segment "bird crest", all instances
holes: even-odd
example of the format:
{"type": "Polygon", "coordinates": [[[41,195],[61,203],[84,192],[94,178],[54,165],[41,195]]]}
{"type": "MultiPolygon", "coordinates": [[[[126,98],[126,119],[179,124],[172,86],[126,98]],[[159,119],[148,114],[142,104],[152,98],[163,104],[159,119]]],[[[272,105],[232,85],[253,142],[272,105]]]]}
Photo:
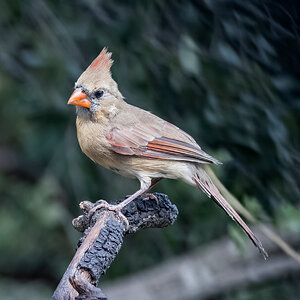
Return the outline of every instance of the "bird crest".
{"type": "Polygon", "coordinates": [[[107,51],[107,48],[105,47],[89,66],[82,74],[78,79],[76,84],[82,85],[91,90],[101,87],[105,87],[105,86],[113,81],[112,79],[110,70],[114,60],[111,59],[111,53],[107,51]]]}
{"type": "Polygon", "coordinates": [[[88,70],[95,70],[105,72],[110,72],[110,69],[113,63],[113,61],[111,58],[112,53],[108,52],[106,46],[105,49],[104,47],[98,56],[97,56],[87,69],[88,70]]]}

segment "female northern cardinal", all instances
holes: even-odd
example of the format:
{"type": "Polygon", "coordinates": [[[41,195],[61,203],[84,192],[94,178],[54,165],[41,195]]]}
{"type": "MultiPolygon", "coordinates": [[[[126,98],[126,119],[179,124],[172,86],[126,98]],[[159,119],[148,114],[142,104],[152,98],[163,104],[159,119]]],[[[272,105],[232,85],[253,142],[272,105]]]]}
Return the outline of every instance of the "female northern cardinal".
{"type": "Polygon", "coordinates": [[[108,208],[118,212],[130,202],[147,191],[162,178],[180,179],[193,186],[197,186],[220,206],[224,209],[227,214],[240,225],[263,255],[268,257],[261,243],[232,207],[221,195],[203,168],[203,164],[219,164],[219,161],[203,151],[192,137],[177,127],[146,111],[131,105],[125,102],[116,82],[112,79],[110,69],[112,65],[111,54],[104,48],[99,55],[81,75],[75,85],[75,90],[69,99],[68,104],[76,105],[77,117],[76,121],[78,138],[81,149],[90,159],[106,168],[126,177],[138,178],[140,182],[140,189],[121,203],[114,206],[108,205],[108,208]]]}

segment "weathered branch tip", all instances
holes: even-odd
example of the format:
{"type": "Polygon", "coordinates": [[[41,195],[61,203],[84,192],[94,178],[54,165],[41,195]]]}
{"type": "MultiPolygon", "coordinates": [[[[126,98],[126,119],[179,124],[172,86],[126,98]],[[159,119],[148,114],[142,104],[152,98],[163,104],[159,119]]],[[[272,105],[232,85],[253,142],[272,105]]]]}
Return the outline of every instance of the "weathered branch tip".
{"type": "Polygon", "coordinates": [[[96,300],[108,299],[96,285],[101,275],[105,273],[121,248],[124,235],[128,233],[135,233],[138,229],[153,228],[161,228],[173,224],[177,217],[178,211],[175,205],[170,202],[167,195],[159,193],[154,193],[159,203],[152,199],[146,200],[139,197],[123,208],[122,213],[128,221],[129,227],[125,224],[124,219],[117,214],[104,208],[95,211],[94,208],[101,202],[92,203],[88,201],[84,201],[80,203],[80,207],[84,214],[74,219],[72,223],[76,230],[84,233],[78,244],[78,248],[72,260],[53,295],[52,300],[96,300]],[[95,212],[91,216],[90,212],[95,212]]]}

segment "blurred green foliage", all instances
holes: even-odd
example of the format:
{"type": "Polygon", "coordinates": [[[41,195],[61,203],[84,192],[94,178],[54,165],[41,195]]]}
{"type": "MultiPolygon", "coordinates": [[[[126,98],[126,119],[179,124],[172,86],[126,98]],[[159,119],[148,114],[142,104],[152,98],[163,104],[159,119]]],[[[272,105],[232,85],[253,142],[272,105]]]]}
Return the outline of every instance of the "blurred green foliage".
{"type": "MultiPolygon", "coordinates": [[[[98,167],[81,153],[76,138],[74,108],[66,105],[76,79],[105,45],[113,53],[114,65],[112,71],[121,91],[130,103],[151,111],[189,132],[205,150],[224,162],[216,171],[226,185],[238,198],[243,199],[252,211],[261,216],[268,214],[271,221],[285,228],[299,228],[299,211],[293,207],[299,206],[300,192],[299,77],[299,17],[296,2],[258,1],[115,1],[80,0],[72,1],[28,0],[5,0],[0,2],[0,95],[1,99],[0,122],[1,139],[0,144],[0,275],[19,279],[42,278],[55,286],[67,265],[79,236],[71,227],[71,219],[79,214],[78,203],[83,200],[116,199],[133,192],[138,186],[137,182],[122,178],[98,167]],[[294,221],[292,225],[287,222],[291,216],[294,221]]],[[[222,211],[198,191],[181,182],[164,181],[155,189],[167,193],[178,206],[180,214],[175,226],[162,230],[142,231],[126,240],[120,253],[107,276],[114,277],[144,268],[208,242],[225,234],[231,221],[222,211]]]]}

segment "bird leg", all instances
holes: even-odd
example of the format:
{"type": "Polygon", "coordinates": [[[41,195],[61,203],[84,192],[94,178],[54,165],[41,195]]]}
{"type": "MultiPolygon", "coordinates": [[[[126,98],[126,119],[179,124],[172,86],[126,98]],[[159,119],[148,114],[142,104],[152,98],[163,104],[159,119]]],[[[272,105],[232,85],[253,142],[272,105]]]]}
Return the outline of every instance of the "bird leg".
{"type": "Polygon", "coordinates": [[[109,203],[104,200],[98,200],[93,208],[89,210],[88,217],[91,218],[95,212],[103,208],[111,211],[115,212],[121,220],[123,220],[126,225],[127,230],[129,227],[129,223],[127,219],[121,212],[117,207],[118,205],[109,204],[109,203]]]}
{"type": "Polygon", "coordinates": [[[149,186],[144,187],[142,186],[139,190],[127,198],[122,202],[117,205],[114,205],[115,208],[114,211],[121,211],[122,209],[136,198],[140,196],[146,192],[149,188],[149,186]]]}
{"type": "Polygon", "coordinates": [[[122,202],[116,205],[114,205],[110,204],[103,200],[100,200],[98,205],[94,207],[89,211],[89,215],[91,216],[98,210],[102,208],[104,208],[111,211],[116,212],[120,218],[124,220],[127,225],[127,229],[129,226],[129,224],[127,219],[121,212],[122,209],[136,198],[140,196],[150,189],[151,185],[151,179],[147,177],[148,178],[144,178],[140,179],[141,187],[141,188],[122,202]]]}
{"type": "Polygon", "coordinates": [[[154,194],[150,193],[145,193],[141,195],[145,201],[149,199],[154,200],[155,200],[156,204],[158,205],[159,202],[157,198],[154,194]]]}
{"type": "Polygon", "coordinates": [[[160,177],[158,178],[154,178],[156,179],[152,180],[151,184],[148,189],[147,189],[145,193],[152,189],[157,183],[158,185],[158,181],[159,182],[164,178],[160,177]]]}
{"type": "Polygon", "coordinates": [[[152,189],[157,183],[163,179],[162,177],[158,178],[155,178],[151,183],[150,187],[142,194],[143,200],[151,199],[156,201],[157,206],[159,202],[156,196],[151,193],[148,193],[148,191],[152,189]]]}

